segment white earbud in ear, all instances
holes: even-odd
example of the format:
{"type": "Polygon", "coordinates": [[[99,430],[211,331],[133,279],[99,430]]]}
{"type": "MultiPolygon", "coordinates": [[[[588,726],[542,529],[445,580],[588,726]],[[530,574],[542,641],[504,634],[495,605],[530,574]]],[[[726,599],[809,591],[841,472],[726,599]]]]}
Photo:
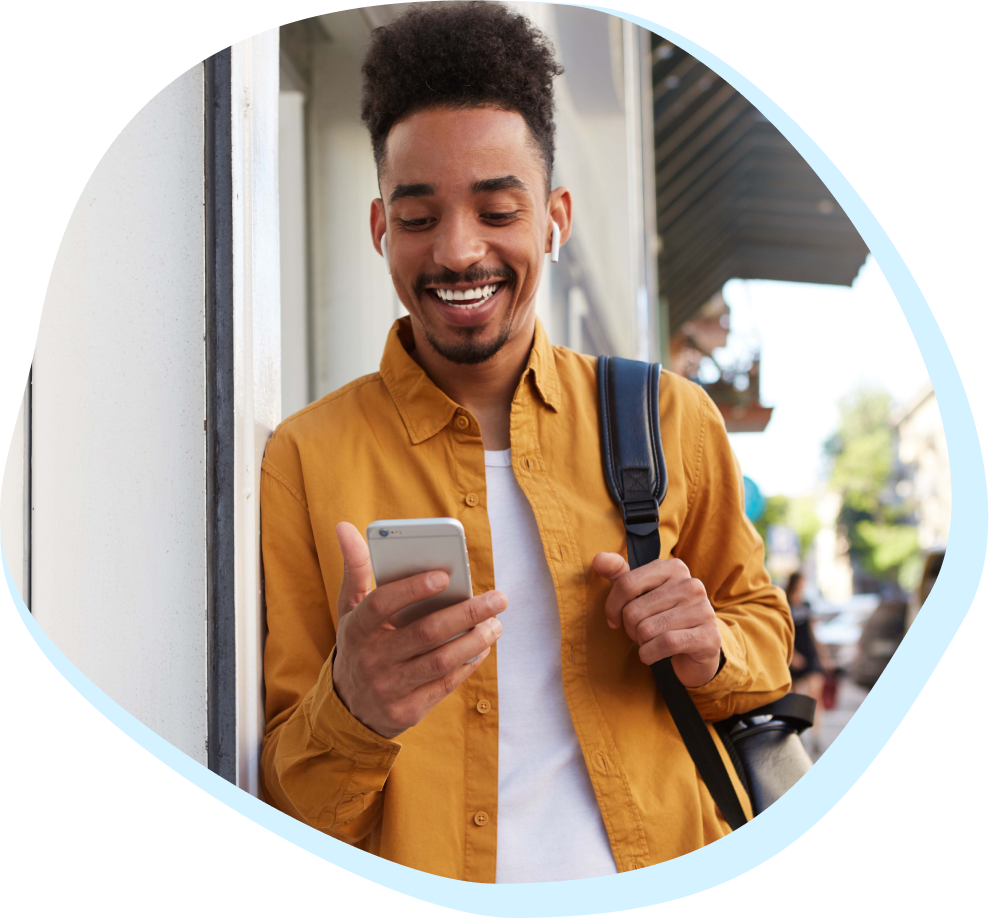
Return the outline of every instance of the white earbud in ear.
{"type": "Polygon", "coordinates": [[[387,273],[391,274],[386,237],[384,234],[380,241],[380,245],[383,258],[387,273]]]}
{"type": "Polygon", "coordinates": [[[559,261],[560,239],[561,232],[558,224],[553,219],[552,224],[552,233],[550,259],[551,263],[556,263],[559,261]]]}

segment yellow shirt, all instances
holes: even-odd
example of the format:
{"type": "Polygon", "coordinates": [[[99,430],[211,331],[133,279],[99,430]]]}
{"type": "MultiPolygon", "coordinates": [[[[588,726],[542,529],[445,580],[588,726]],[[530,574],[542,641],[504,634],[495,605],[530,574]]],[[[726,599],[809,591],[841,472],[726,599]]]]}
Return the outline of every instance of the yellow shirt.
{"type": "MultiPolygon", "coordinates": [[[[263,796],[269,803],[330,835],[412,868],[465,881],[494,882],[498,823],[498,724],[497,645],[476,672],[414,727],[390,741],[356,721],[333,690],[331,669],[342,561],[333,527],[347,520],[362,530],[376,518],[456,517],[464,524],[475,593],[496,588],[486,504],[484,454],[478,421],[436,387],[408,353],[414,347],[408,318],[391,328],[379,372],[350,383],[289,418],[276,430],[266,449],[261,478],[262,542],[268,629],[264,661],[267,723],[262,750],[263,796]]],[[[621,514],[609,497],[600,460],[595,359],[550,345],[537,323],[533,347],[512,403],[511,440],[513,471],[534,512],[558,601],[565,695],[619,872],[680,856],[721,837],[729,831],[693,764],[633,640],[607,625],[603,607],[611,584],[591,570],[591,560],[598,551],[626,552],[621,514]]],[[[660,384],[661,429],[670,485],[660,512],[662,555],[679,557],[705,585],[718,618],[725,663],[712,681],[690,692],[706,720],[716,721],[775,700],[789,689],[793,629],[785,598],[764,569],[762,541],[743,513],[742,479],[717,408],[699,386],[664,371],[660,384]]]]}

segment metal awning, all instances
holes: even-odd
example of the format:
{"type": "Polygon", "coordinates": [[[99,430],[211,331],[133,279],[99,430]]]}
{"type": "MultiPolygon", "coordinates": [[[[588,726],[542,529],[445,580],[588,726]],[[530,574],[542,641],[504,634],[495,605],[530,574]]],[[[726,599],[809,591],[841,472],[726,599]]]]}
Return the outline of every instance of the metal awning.
{"type": "Polygon", "coordinates": [[[669,310],[669,327],[672,334],[732,277],[851,285],[869,251],[853,225],[818,176],[776,128],[756,108],[721,77],[681,49],[654,34],[652,44],[657,212],[657,227],[661,242],[659,258],[660,292],[669,310]]]}

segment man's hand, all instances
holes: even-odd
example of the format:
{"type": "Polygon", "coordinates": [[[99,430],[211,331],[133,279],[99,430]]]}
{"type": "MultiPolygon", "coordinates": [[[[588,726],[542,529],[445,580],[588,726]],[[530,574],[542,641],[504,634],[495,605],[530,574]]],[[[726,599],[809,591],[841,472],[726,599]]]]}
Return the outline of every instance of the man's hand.
{"type": "Polygon", "coordinates": [[[624,627],[628,636],[639,644],[639,658],[648,665],[671,656],[673,669],[684,686],[697,687],[709,682],[718,672],[721,656],[721,639],[714,612],[703,584],[692,577],[685,564],[677,559],[658,559],[631,571],[622,555],[603,551],[594,557],[592,564],[595,571],[614,583],[605,606],[608,625],[613,628],[624,627]]]}
{"type": "Polygon", "coordinates": [[[449,576],[443,571],[426,572],[373,589],[373,576],[368,548],[358,530],[349,523],[340,523],[335,529],[344,559],[344,574],[338,600],[337,646],[332,678],[338,695],[356,719],[381,736],[392,738],[420,721],[436,704],[456,689],[483,662],[503,628],[494,616],[507,608],[507,597],[495,590],[430,614],[402,628],[396,628],[387,620],[406,606],[439,593],[448,586],[449,576]]]}

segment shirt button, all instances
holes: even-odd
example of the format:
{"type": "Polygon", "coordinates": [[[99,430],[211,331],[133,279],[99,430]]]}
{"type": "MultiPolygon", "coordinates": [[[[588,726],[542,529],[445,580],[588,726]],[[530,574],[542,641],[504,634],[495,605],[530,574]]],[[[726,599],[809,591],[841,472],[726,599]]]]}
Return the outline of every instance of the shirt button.
{"type": "Polygon", "coordinates": [[[465,501],[468,506],[473,507],[477,505],[479,501],[478,494],[471,492],[466,495],[465,501]]]}
{"type": "Polygon", "coordinates": [[[465,429],[469,426],[469,422],[468,418],[462,415],[459,415],[456,420],[456,425],[461,429],[465,429]]]}
{"type": "Polygon", "coordinates": [[[481,811],[476,813],[473,818],[475,823],[479,826],[483,826],[487,824],[489,818],[487,813],[481,811]]]}
{"type": "Polygon", "coordinates": [[[481,715],[485,714],[489,712],[491,708],[490,702],[486,700],[480,700],[476,705],[476,709],[481,715]]]}

